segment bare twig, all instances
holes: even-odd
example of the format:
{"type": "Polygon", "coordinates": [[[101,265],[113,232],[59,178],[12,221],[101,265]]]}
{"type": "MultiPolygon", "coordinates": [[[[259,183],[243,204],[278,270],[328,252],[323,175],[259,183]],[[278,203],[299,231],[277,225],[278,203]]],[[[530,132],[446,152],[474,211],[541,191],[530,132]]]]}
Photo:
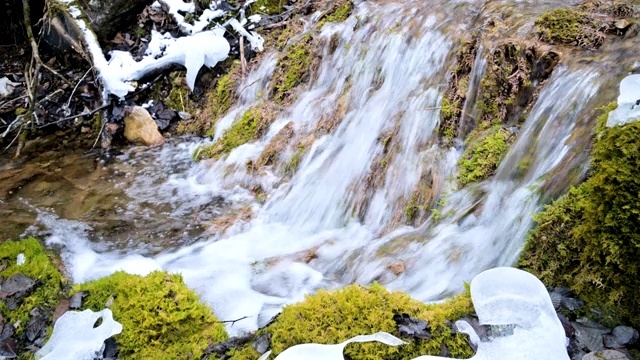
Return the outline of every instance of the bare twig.
{"type": "Polygon", "coordinates": [[[69,106],[73,96],[79,85],[86,77],[93,68],[93,66],[92,65],[77,83],[73,89],[70,95],[66,105],[67,107],[69,106]]]}
{"type": "Polygon", "coordinates": [[[106,104],[99,107],[91,111],[68,117],[40,126],[37,128],[41,128],[55,124],[65,121],[72,120],[76,118],[88,116],[92,116],[97,112],[106,108],[110,106],[110,104],[106,104]]]}
{"type": "Polygon", "coordinates": [[[222,323],[231,323],[231,327],[232,326],[237,322],[241,320],[249,318],[248,316],[243,316],[243,317],[233,320],[227,320],[217,321],[215,322],[222,323]]]}
{"type": "Polygon", "coordinates": [[[247,68],[247,64],[244,52],[244,36],[241,36],[240,39],[239,43],[240,49],[241,71],[241,78],[244,79],[246,74],[247,68]]]}
{"type": "Polygon", "coordinates": [[[103,131],[105,127],[104,120],[101,125],[100,131],[99,132],[94,143],[91,148],[92,150],[97,144],[97,143],[101,137],[103,131]]]}
{"type": "Polygon", "coordinates": [[[5,151],[9,149],[15,141],[19,137],[22,130],[22,126],[21,125],[20,129],[19,129],[17,134],[14,138],[5,149],[5,151]]]}

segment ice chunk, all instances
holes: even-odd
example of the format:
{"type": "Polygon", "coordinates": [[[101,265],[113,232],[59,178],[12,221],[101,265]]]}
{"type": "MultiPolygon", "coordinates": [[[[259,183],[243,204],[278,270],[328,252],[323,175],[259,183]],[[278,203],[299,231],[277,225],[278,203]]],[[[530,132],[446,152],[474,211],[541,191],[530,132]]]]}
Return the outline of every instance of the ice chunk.
{"type": "Polygon", "coordinates": [[[17,255],[16,264],[19,266],[23,265],[25,263],[26,259],[24,253],[20,253],[17,255]]]}
{"type": "Polygon", "coordinates": [[[497,337],[479,344],[475,360],[508,359],[568,360],[564,330],[555,312],[550,297],[543,284],[533,275],[527,272],[513,268],[501,267],[488,270],[476,276],[471,283],[471,296],[480,324],[501,325],[516,324],[512,335],[497,337]]]}
{"type": "Polygon", "coordinates": [[[56,322],[50,340],[35,354],[36,359],[49,360],[65,360],[69,359],[80,360],[91,360],[97,357],[101,357],[105,340],[114,335],[119,334],[122,330],[122,325],[114,320],[111,310],[105,309],[99,312],[94,312],[90,310],[85,310],[81,312],[69,311],[60,317],[56,322]],[[98,326],[94,328],[94,324],[102,317],[102,323],[98,326]]]}
{"type": "Polygon", "coordinates": [[[640,119],[640,105],[637,103],[640,102],[640,74],[626,76],[620,83],[620,93],[617,100],[618,106],[615,110],[610,112],[608,118],[606,126],[611,127],[621,125],[640,119]]]}
{"type": "MultiPolygon", "coordinates": [[[[344,348],[350,343],[357,342],[368,342],[377,341],[390,346],[396,346],[406,344],[405,342],[386,332],[380,332],[370,335],[363,335],[357,336],[335,345],[315,344],[304,344],[296,345],[287,349],[275,358],[277,360],[344,360],[343,353],[344,348]]],[[[267,359],[269,353],[265,353],[260,359],[267,359]]]]}

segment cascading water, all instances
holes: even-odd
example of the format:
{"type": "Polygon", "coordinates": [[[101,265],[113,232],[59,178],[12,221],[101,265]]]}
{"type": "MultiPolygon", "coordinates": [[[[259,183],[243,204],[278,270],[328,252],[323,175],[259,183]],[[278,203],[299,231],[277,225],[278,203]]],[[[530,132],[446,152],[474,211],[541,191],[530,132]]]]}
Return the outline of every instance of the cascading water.
{"type": "MultiPolygon", "coordinates": [[[[219,215],[221,209],[205,210],[217,198],[233,209],[251,207],[252,220],[239,220],[222,234],[152,256],[147,252],[123,254],[87,241],[88,225],[60,218],[41,210],[38,217],[50,244],[62,244],[63,258],[76,283],[121,270],[142,274],[159,268],[182,273],[187,284],[199,292],[222,320],[246,317],[229,328],[231,334],[258,328],[285,304],[301,300],[304,295],[322,287],[335,287],[354,282],[365,284],[377,279],[390,288],[404,290],[422,301],[436,300],[456,293],[479,272],[491,267],[514,263],[532,221],[530,216],[540,208],[541,190],[545,177],[559,165],[579,168],[581,164],[569,160],[573,151],[569,139],[575,122],[588,107],[597,90],[595,71],[558,68],[546,85],[493,180],[467,186],[458,191],[454,181],[460,149],[441,149],[437,144],[438,110],[452,44],[459,39],[447,34],[458,28],[443,20],[443,14],[456,10],[474,13],[476,4],[448,2],[432,5],[440,14],[403,4],[376,4],[364,1],[345,23],[325,25],[321,37],[326,40],[316,77],[294,103],[275,120],[263,139],[236,148],[225,158],[192,164],[189,159],[199,143],[167,144],[163,149],[139,153],[134,150],[118,158],[128,165],[145,162],[142,170],[128,174],[135,179],[124,192],[131,199],[122,216],[147,218],[158,214],[144,205],[152,202],[167,219],[219,215]],[[277,163],[256,174],[247,169],[246,162],[257,159],[275,135],[292,121],[296,141],[312,135],[313,142],[291,178],[280,176],[283,163],[277,163]],[[435,172],[440,182],[435,195],[447,200],[438,210],[445,215],[430,218],[420,227],[399,226],[395,214],[399,213],[426,170],[435,172]],[[399,150],[386,160],[386,172],[376,187],[365,182],[384,147],[380,139],[393,130],[399,150]],[[315,131],[325,115],[335,112],[338,103],[344,102],[344,114],[333,130],[324,134],[315,131]],[[265,204],[258,203],[249,188],[258,184],[267,195],[265,204]],[[406,270],[397,277],[386,268],[392,261],[401,261],[406,270]],[[514,172],[523,157],[533,158],[524,174],[514,172]],[[300,260],[311,251],[314,257],[307,263],[300,260]]],[[[214,140],[220,137],[239,115],[263,99],[277,56],[270,53],[240,87],[240,102],[217,124],[214,140]]],[[[476,80],[480,78],[484,67],[476,66],[476,80]]]]}

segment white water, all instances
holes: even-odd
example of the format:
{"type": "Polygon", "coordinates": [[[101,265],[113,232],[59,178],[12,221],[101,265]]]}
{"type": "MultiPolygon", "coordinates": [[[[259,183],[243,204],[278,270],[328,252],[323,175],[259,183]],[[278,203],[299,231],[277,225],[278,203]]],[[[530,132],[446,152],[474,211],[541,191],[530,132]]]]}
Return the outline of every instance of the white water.
{"type": "MultiPolygon", "coordinates": [[[[333,55],[326,45],[316,79],[291,107],[275,121],[263,139],[237,148],[224,160],[194,164],[187,162],[198,143],[171,145],[151,153],[153,161],[133,151],[121,157],[122,162],[145,162],[128,194],[132,199],[127,215],[135,218],[154,215],[144,208],[145,201],[163,205],[174,217],[184,217],[221,195],[237,209],[250,205],[255,215],[248,223],[238,222],[222,236],[151,257],[135,253],[109,252],[87,240],[88,225],[62,219],[42,210],[38,218],[51,244],[63,245],[63,259],[76,283],[107,275],[119,269],[142,275],[157,268],[182,273],[188,285],[198,291],[222,320],[246,317],[228,329],[233,334],[258,328],[287,303],[298,301],[319,287],[335,287],[355,282],[365,284],[377,279],[391,289],[403,289],[422,301],[435,300],[460,292],[464,283],[485,269],[514,263],[531,223],[531,215],[540,208],[538,190],[544,176],[571,154],[571,144],[567,143],[575,122],[596,92],[594,72],[557,69],[540,96],[495,179],[457,191],[451,181],[444,185],[446,204],[439,210],[445,215],[439,222],[428,221],[418,229],[393,225],[393,215],[414,190],[424,167],[433,167],[443,179],[454,178],[456,161],[462,151],[432,146],[439,117],[437,109],[447,70],[446,58],[455,39],[445,36],[440,21],[432,14],[391,4],[383,7],[366,2],[358,7],[357,14],[342,24],[326,26],[322,35],[327,41],[335,32],[341,39],[333,55]],[[345,90],[348,97],[346,116],[332,133],[316,138],[292,179],[280,178],[280,163],[257,175],[249,174],[243,164],[258,157],[274,135],[291,120],[299,140],[312,133],[321,117],[332,112],[345,90]],[[401,152],[390,161],[383,186],[367,196],[362,184],[376,155],[382,151],[379,137],[393,126],[396,118],[400,120],[401,152]],[[513,168],[525,154],[535,157],[524,177],[516,177],[513,168]],[[268,195],[264,205],[257,203],[249,188],[260,184],[268,195]],[[353,215],[362,196],[370,197],[363,221],[353,215]],[[393,261],[403,261],[406,271],[397,277],[385,268],[393,261]],[[303,254],[314,248],[316,257],[309,264],[299,261],[303,254]],[[484,197],[483,201],[468,215],[465,210],[484,197]],[[393,250],[380,256],[379,249],[392,245],[393,250]],[[389,226],[396,229],[380,237],[389,226]],[[357,17],[365,20],[356,28],[357,17]]],[[[216,139],[241,113],[258,102],[266,90],[268,77],[275,67],[275,56],[271,56],[243,83],[240,104],[217,124],[216,139]]]]}

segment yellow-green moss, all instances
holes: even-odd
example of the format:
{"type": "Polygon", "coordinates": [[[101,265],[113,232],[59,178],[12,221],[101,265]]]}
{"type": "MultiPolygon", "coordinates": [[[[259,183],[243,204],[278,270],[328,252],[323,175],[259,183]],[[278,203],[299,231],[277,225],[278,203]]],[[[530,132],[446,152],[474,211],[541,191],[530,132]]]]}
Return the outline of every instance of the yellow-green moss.
{"type": "Polygon", "coordinates": [[[325,23],[332,22],[338,23],[343,22],[350,16],[353,10],[353,4],[351,1],[347,1],[343,4],[338,6],[321,19],[318,25],[321,28],[325,23]]]}
{"type": "Polygon", "coordinates": [[[541,39],[548,42],[576,45],[591,49],[598,48],[602,43],[604,39],[604,34],[601,30],[603,25],[595,20],[587,14],[579,10],[561,8],[545,12],[536,22],[541,39]]]}
{"type": "Polygon", "coordinates": [[[507,152],[513,136],[506,130],[499,126],[494,126],[486,132],[486,136],[471,142],[458,162],[459,169],[458,182],[461,187],[469,183],[482,181],[493,175],[503,157],[507,152]]]}
{"type": "Polygon", "coordinates": [[[292,175],[297,169],[308,149],[308,145],[302,144],[298,146],[296,152],[292,156],[289,161],[285,166],[285,174],[292,175]]]}
{"type": "Polygon", "coordinates": [[[207,92],[206,103],[202,111],[196,114],[195,109],[187,110],[195,116],[190,120],[180,122],[177,128],[178,134],[192,134],[212,136],[215,132],[215,125],[218,119],[224,116],[229,110],[237,98],[236,91],[240,77],[239,73],[240,69],[239,63],[236,61],[231,64],[227,73],[216,80],[215,87],[207,92]]]}
{"type": "MultiPolygon", "coordinates": [[[[398,335],[393,315],[406,313],[414,317],[428,321],[433,337],[429,340],[406,340],[409,344],[397,347],[392,347],[378,343],[369,343],[349,344],[345,350],[345,357],[352,360],[365,359],[408,359],[423,355],[441,355],[444,345],[454,358],[467,358],[474,354],[465,336],[460,334],[453,334],[446,321],[454,321],[473,312],[473,308],[469,294],[464,294],[442,304],[428,305],[410,298],[405,292],[389,292],[377,284],[368,288],[352,285],[338,291],[319,291],[316,295],[308,296],[303,302],[285,307],[274,323],[260,331],[271,333],[273,356],[296,344],[307,343],[337,344],[354,336],[384,331],[398,335]]],[[[257,359],[258,355],[253,349],[242,349],[231,356],[234,360],[257,359]]]]}
{"type": "Polygon", "coordinates": [[[210,158],[218,158],[229,153],[234,149],[256,138],[260,128],[262,117],[262,108],[259,106],[250,109],[244,113],[240,119],[235,121],[231,127],[225,131],[221,137],[217,141],[210,145],[205,147],[198,147],[194,153],[194,160],[200,160],[210,158]]]}
{"type": "Polygon", "coordinates": [[[167,106],[172,109],[178,111],[182,111],[186,112],[193,113],[194,111],[190,105],[189,92],[187,88],[181,83],[183,78],[178,76],[173,80],[171,89],[168,97],[166,100],[167,106]]]}
{"type": "Polygon", "coordinates": [[[287,4],[287,0],[257,0],[255,3],[251,4],[251,14],[265,14],[270,15],[277,14],[283,11],[285,7],[283,6],[287,4]]]}
{"type": "Polygon", "coordinates": [[[273,97],[276,102],[281,103],[291,95],[291,91],[300,84],[307,81],[310,77],[312,61],[313,63],[315,42],[312,34],[307,34],[295,43],[286,48],[286,51],[278,61],[274,73],[272,85],[273,93],[273,97]]]}
{"type": "Polygon", "coordinates": [[[7,279],[13,275],[19,273],[23,274],[37,281],[32,293],[23,300],[18,308],[12,311],[8,309],[4,301],[0,301],[0,312],[4,318],[4,323],[19,323],[16,331],[19,337],[24,332],[31,317],[29,313],[35,306],[50,310],[54,308],[63,297],[63,287],[66,281],[51,260],[50,256],[35,238],[27,238],[20,241],[7,241],[0,244],[0,264],[8,266],[0,273],[0,277],[7,279]],[[25,263],[17,266],[16,259],[19,253],[25,254],[25,263]]]}
{"type": "Polygon", "coordinates": [[[228,338],[222,323],[218,322],[208,307],[199,301],[199,297],[184,284],[180,275],[157,271],[144,277],[118,272],[107,277],[73,286],[73,292],[88,291],[90,295],[84,299],[83,307],[97,311],[103,309],[108,302],[112,302],[109,307],[113,311],[114,319],[123,325],[123,332],[115,337],[120,346],[119,359],[175,359],[200,358],[208,345],[222,341],[228,338]]]}
{"type": "Polygon", "coordinates": [[[640,168],[640,121],[610,128],[604,127],[608,111],[614,106],[609,106],[598,122],[597,136],[592,154],[593,159],[591,175],[585,182],[575,187],[534,218],[537,226],[530,234],[518,265],[533,273],[548,285],[571,287],[587,304],[586,308],[595,307],[605,312],[604,322],[610,325],[627,322],[634,326],[640,326],[640,279],[640,197],[640,178],[637,173],[640,168]]]}

